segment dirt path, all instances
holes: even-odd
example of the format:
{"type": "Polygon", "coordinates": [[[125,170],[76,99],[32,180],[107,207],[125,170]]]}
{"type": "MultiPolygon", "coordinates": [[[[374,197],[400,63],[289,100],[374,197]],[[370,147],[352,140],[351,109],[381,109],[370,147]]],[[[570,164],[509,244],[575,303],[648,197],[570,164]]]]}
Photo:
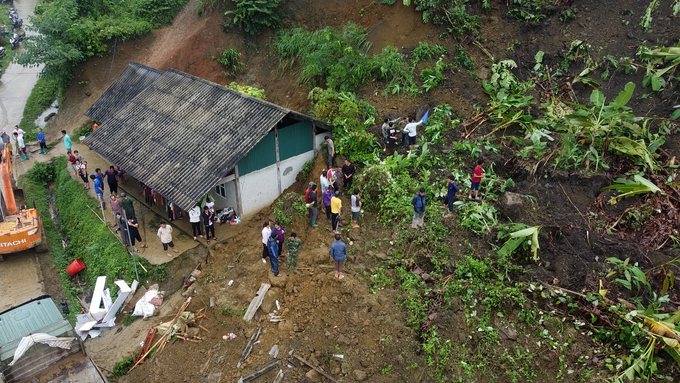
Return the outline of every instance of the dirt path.
{"type": "Polygon", "coordinates": [[[0,296],[0,312],[19,305],[24,302],[32,299],[44,294],[44,288],[37,256],[44,256],[47,254],[38,254],[31,250],[21,252],[4,256],[4,261],[0,263],[0,281],[3,287],[3,292],[0,296]]]}

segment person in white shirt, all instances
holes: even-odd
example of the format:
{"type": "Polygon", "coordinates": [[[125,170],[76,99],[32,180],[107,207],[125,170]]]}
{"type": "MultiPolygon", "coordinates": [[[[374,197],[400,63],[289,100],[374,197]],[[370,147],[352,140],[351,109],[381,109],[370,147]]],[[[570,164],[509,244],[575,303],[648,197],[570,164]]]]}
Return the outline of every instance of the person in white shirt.
{"type": "Polygon", "coordinates": [[[267,244],[269,239],[271,235],[271,229],[270,220],[269,222],[268,220],[264,222],[262,232],[262,238],[263,248],[262,259],[263,263],[267,263],[266,259],[269,255],[269,251],[267,247],[267,244]]]}
{"type": "Polygon", "coordinates": [[[207,202],[206,200],[205,206],[209,208],[212,213],[215,213],[214,207],[215,205],[214,201],[212,201],[208,200],[207,202]]]}
{"type": "Polygon", "coordinates": [[[178,249],[174,249],[174,244],[172,240],[172,227],[163,222],[158,230],[157,235],[159,238],[168,257],[173,257],[168,251],[168,247],[173,248],[174,253],[178,253],[178,249]]]}
{"type": "Polygon", "coordinates": [[[359,228],[358,222],[360,218],[360,215],[362,203],[359,197],[359,189],[355,188],[351,197],[351,211],[353,226],[353,228],[359,228]]]}
{"type": "Polygon", "coordinates": [[[19,128],[18,125],[15,125],[13,132],[13,133],[17,133],[18,136],[23,139],[23,137],[26,132],[19,128]]]}
{"type": "Polygon", "coordinates": [[[414,146],[415,146],[416,140],[417,130],[417,126],[423,123],[422,119],[418,122],[413,122],[413,119],[410,117],[408,118],[409,122],[405,127],[403,131],[408,133],[409,152],[412,151],[414,146]]]}
{"type": "Polygon", "coordinates": [[[199,237],[203,238],[200,222],[201,216],[201,210],[199,205],[195,205],[189,212],[189,216],[192,227],[193,234],[193,238],[196,242],[197,238],[197,232],[199,237]]]}

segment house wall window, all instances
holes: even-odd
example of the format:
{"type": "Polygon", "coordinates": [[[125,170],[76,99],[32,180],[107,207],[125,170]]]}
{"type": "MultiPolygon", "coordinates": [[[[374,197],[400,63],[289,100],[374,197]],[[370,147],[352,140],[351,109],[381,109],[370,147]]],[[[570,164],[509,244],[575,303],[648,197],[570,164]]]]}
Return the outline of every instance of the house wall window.
{"type": "Polygon", "coordinates": [[[227,199],[226,187],[226,183],[224,184],[220,184],[215,187],[215,193],[223,198],[227,199]]]}

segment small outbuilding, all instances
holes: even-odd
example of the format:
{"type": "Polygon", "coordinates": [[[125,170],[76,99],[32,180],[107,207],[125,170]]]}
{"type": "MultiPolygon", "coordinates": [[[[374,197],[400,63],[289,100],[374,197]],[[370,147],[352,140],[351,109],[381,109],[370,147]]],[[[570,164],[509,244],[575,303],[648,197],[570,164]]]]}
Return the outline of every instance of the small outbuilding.
{"type": "Polygon", "coordinates": [[[263,100],[246,95],[223,86],[173,69],[164,72],[132,62],[84,115],[100,123],[98,128],[82,142],[111,163],[116,165],[182,210],[189,210],[208,193],[215,198],[216,208],[233,207],[239,215],[249,215],[272,203],[285,189],[291,186],[305,163],[313,159],[325,136],[330,134],[332,127],[324,122],[263,100]]]}

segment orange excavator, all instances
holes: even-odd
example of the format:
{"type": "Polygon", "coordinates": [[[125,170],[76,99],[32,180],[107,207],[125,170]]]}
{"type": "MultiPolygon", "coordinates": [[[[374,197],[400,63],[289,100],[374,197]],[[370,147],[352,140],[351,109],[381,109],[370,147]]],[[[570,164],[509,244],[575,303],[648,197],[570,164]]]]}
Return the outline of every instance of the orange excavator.
{"type": "Polygon", "coordinates": [[[42,243],[41,217],[35,208],[17,208],[14,190],[11,177],[12,173],[11,158],[8,148],[2,151],[2,157],[0,165],[0,175],[2,182],[2,186],[0,202],[0,212],[2,216],[0,224],[0,260],[2,260],[2,255],[21,251],[36,247],[42,243]]]}

